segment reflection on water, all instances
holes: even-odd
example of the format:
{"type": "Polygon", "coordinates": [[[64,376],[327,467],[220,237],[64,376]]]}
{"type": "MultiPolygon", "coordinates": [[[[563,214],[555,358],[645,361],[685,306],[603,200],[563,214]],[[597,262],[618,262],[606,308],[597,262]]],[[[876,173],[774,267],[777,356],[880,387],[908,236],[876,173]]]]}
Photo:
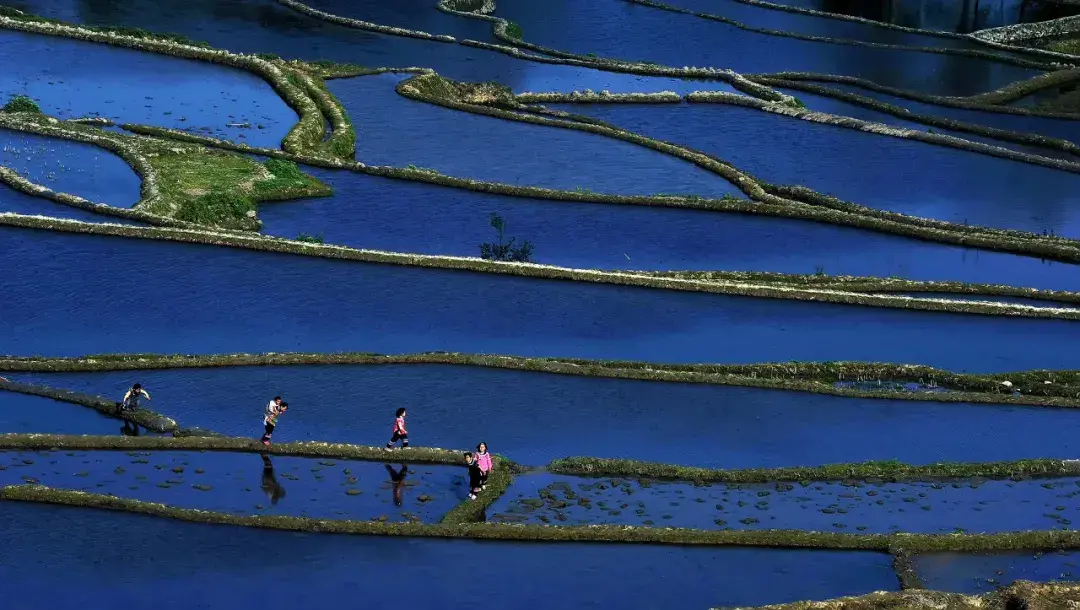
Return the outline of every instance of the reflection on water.
{"type": "Polygon", "coordinates": [[[263,469],[261,483],[261,487],[273,506],[277,505],[278,501],[286,495],[285,489],[278,481],[275,475],[272,461],[267,453],[262,453],[263,469]]]}

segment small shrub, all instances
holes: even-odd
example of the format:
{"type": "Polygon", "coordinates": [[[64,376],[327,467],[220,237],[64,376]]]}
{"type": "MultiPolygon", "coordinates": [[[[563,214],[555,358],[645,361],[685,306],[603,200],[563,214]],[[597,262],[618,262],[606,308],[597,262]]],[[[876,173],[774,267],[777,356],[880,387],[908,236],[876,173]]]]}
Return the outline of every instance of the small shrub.
{"type": "Polygon", "coordinates": [[[523,40],[523,32],[521,27],[516,23],[511,21],[508,22],[505,30],[507,35],[511,38],[518,40],[523,40]]]}
{"type": "Polygon", "coordinates": [[[534,248],[530,241],[525,241],[519,246],[515,246],[516,238],[511,238],[508,242],[504,240],[505,222],[499,214],[491,213],[490,224],[496,231],[498,236],[498,243],[486,243],[480,244],[481,258],[488,260],[493,260],[519,262],[531,262],[531,256],[534,248]]]}
{"type": "Polygon", "coordinates": [[[324,240],[322,233],[314,234],[299,233],[295,239],[298,241],[310,243],[323,244],[324,240]]]}
{"type": "Polygon", "coordinates": [[[35,101],[26,95],[15,95],[1,108],[5,112],[28,112],[41,113],[41,109],[35,101]]]}
{"type": "Polygon", "coordinates": [[[251,221],[255,211],[255,203],[248,198],[236,193],[213,192],[198,197],[186,200],[181,205],[175,217],[180,220],[206,225],[225,226],[237,226],[251,221]]]}
{"type": "Polygon", "coordinates": [[[275,180],[300,181],[304,181],[306,177],[294,161],[283,159],[271,158],[264,163],[264,167],[273,175],[275,180]]]}
{"type": "Polygon", "coordinates": [[[263,60],[272,61],[280,59],[280,56],[270,53],[256,53],[255,56],[263,60]]]}

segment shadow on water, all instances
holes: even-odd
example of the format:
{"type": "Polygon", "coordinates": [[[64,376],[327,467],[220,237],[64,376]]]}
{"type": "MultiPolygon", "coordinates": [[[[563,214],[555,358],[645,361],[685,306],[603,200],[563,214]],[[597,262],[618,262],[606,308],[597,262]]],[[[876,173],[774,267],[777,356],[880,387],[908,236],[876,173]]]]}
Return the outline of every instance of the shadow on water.
{"type": "Polygon", "coordinates": [[[814,274],[818,269],[832,275],[853,275],[1002,284],[1029,287],[1080,290],[1075,265],[1003,253],[975,250],[867,231],[783,218],[635,206],[569,203],[485,194],[341,171],[304,168],[334,188],[334,196],[260,205],[259,213],[265,234],[293,238],[300,234],[322,235],[326,243],[393,251],[468,256],[479,256],[479,244],[491,241],[494,234],[488,222],[490,213],[499,213],[508,224],[507,233],[535,244],[535,262],[580,268],[648,270],[670,269],[766,271],[814,274]]]}
{"type": "Polygon", "coordinates": [[[254,455],[247,453],[207,452],[186,452],[55,451],[49,452],[0,452],[0,486],[35,482],[52,487],[113,495],[186,508],[210,510],[244,515],[261,514],[292,515],[312,518],[393,521],[436,521],[465,496],[461,485],[464,469],[452,466],[414,465],[407,480],[389,482],[384,467],[374,462],[285,457],[271,458],[264,454],[256,471],[254,455]],[[289,494],[285,489],[281,479],[288,481],[289,494]]]}
{"type": "Polygon", "coordinates": [[[907,27],[962,33],[995,27],[1040,21],[1077,14],[1077,9],[1062,2],[1039,0],[1001,0],[994,2],[969,0],[769,0],[775,3],[807,8],[844,15],[854,16],[907,27]]]}
{"type": "Polygon", "coordinates": [[[52,400],[47,398],[6,392],[0,392],[0,433],[38,433],[116,435],[119,421],[86,407],[52,400]]]}
{"type": "Polygon", "coordinates": [[[328,88],[341,100],[353,121],[359,126],[356,159],[370,165],[414,166],[433,169],[455,176],[533,186],[571,190],[576,189],[625,194],[677,193],[716,197],[739,193],[736,187],[719,176],[680,159],[625,142],[590,133],[521,123],[457,111],[413,100],[398,95],[393,87],[404,77],[391,74],[331,81],[328,88]]]}
{"type": "Polygon", "coordinates": [[[970,152],[793,119],[748,108],[712,104],[700,105],[689,104],[670,107],[590,107],[579,111],[629,130],[710,152],[765,181],[780,184],[799,184],[866,206],[946,221],[1037,232],[1052,229],[1056,235],[1080,238],[1080,193],[1080,175],[970,152]],[[978,180],[966,180],[960,176],[979,176],[978,180]]]}
{"type": "Polygon", "coordinates": [[[122,122],[150,124],[185,130],[260,146],[276,148],[297,119],[297,114],[281,100],[267,82],[245,71],[214,64],[57,37],[3,30],[0,34],[0,55],[19,57],[19,61],[8,64],[0,75],[0,92],[23,93],[36,100],[44,113],[64,118],[103,116],[122,122]]]}
{"type": "Polygon", "coordinates": [[[748,362],[802,360],[852,360],[921,363],[959,371],[978,371],[1069,368],[1080,325],[1071,321],[954,314],[728,296],[385,265],[357,263],[235,249],[5,228],[0,231],[0,258],[6,293],[0,315],[21,332],[0,338],[0,353],[55,355],[126,352],[152,336],[157,353],[196,353],[354,350],[393,353],[438,350],[544,356],[632,359],[677,362],[748,362]],[[155,278],[155,292],[143,300],[105,298],[132,278],[155,278]],[[70,315],[72,301],[80,301],[79,315],[70,315]]]}
{"type": "Polygon", "coordinates": [[[190,524],[102,511],[5,503],[0,506],[0,525],[5,533],[5,544],[0,547],[0,577],[6,593],[26,602],[25,610],[51,609],[70,603],[91,609],[152,605],[163,610],[244,604],[259,598],[261,607],[272,610],[336,602],[359,594],[372,605],[394,605],[406,600],[417,608],[473,609],[479,600],[493,608],[557,609],[592,606],[642,610],[668,606],[677,590],[680,606],[703,608],[725,605],[751,605],[836,597],[897,588],[889,554],[879,553],[600,544],[578,545],[535,543],[524,544],[294,533],[190,524]],[[738,581],[717,582],[716,574],[739,573],[738,581]]]}
{"type": "Polygon", "coordinates": [[[520,24],[526,41],[570,51],[678,66],[707,66],[730,69],[744,73],[803,71],[858,76],[886,85],[947,95],[968,95],[996,89],[1010,82],[1038,75],[1037,71],[989,60],[943,54],[858,47],[792,39],[750,32],[726,24],[616,0],[606,0],[584,4],[570,0],[559,0],[541,4],[524,0],[499,0],[495,14],[520,24]]]}
{"type": "MultiPolygon", "coordinates": [[[[97,203],[104,203],[119,207],[130,207],[139,200],[141,179],[123,159],[107,150],[84,143],[15,131],[0,129],[0,164],[17,172],[25,178],[55,191],[76,195],[97,203]]],[[[66,206],[43,199],[30,204],[33,214],[58,215],[52,211],[66,206]]],[[[7,195],[12,189],[0,183],[0,211],[19,211],[14,209],[6,209],[7,195]]],[[[108,217],[82,212],[97,222],[106,221],[108,217]]],[[[12,201],[18,206],[19,196],[13,196],[12,201]]],[[[72,214],[62,216],[72,218],[72,214]]]]}
{"type": "Polygon", "coordinates": [[[1075,581],[1080,574],[1080,556],[1074,551],[977,554],[935,553],[919,555],[914,558],[917,573],[928,589],[977,594],[993,591],[1000,586],[1006,586],[1017,580],[1026,580],[1038,582],[1065,581],[1075,581]]]}
{"type": "MultiPolygon", "coordinates": [[[[590,378],[446,365],[232,367],[139,372],[139,377],[178,422],[236,436],[253,435],[252,416],[268,395],[280,394],[295,406],[275,436],[278,441],[311,440],[377,445],[387,441],[385,435],[397,407],[407,407],[413,442],[420,446],[473,447],[480,438],[487,439],[493,451],[525,464],[540,465],[562,456],[585,455],[729,468],[770,467],[896,459],[906,463],[967,462],[1072,457],[1080,453],[1080,443],[1073,432],[1080,421],[1080,411],[1070,409],[843,398],[815,394],[733,387],[590,378]],[[227,404],[215,404],[214,396],[231,396],[227,404]]],[[[131,372],[17,375],[23,380],[106,396],[130,383],[131,372]]]]}
{"type": "Polygon", "coordinates": [[[817,531],[883,533],[908,532],[917,533],[992,532],[1055,529],[1070,523],[1070,519],[1080,507],[1076,497],[1080,492],[1077,479],[1030,480],[1026,481],[944,480],[935,482],[871,483],[858,481],[735,485],[653,481],[621,478],[592,478],[540,474],[517,477],[505,495],[490,508],[491,521],[564,525],[608,524],[734,530],[792,529],[817,531]]]}

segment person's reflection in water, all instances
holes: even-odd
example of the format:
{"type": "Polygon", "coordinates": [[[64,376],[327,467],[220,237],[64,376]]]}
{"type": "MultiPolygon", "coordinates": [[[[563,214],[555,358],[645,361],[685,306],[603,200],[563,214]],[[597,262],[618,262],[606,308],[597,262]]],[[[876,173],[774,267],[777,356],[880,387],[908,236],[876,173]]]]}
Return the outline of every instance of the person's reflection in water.
{"type": "Polygon", "coordinates": [[[138,424],[129,420],[123,419],[124,424],[121,430],[122,435],[129,436],[140,436],[140,428],[138,424]]]}
{"type": "Polygon", "coordinates": [[[384,465],[390,476],[393,487],[393,497],[395,506],[401,507],[403,503],[403,498],[404,480],[408,472],[407,465],[402,464],[399,470],[395,470],[389,463],[384,465]]]}
{"type": "Polygon", "coordinates": [[[281,498],[285,497],[286,493],[284,489],[275,477],[273,465],[268,453],[261,453],[264,467],[262,477],[262,489],[269,499],[272,505],[276,505],[281,498]]]}

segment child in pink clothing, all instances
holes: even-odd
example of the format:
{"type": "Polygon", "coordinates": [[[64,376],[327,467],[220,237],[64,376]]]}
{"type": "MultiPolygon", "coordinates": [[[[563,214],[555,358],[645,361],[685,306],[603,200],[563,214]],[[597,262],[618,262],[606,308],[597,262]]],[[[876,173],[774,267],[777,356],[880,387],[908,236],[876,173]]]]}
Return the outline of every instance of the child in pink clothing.
{"type": "Polygon", "coordinates": [[[482,442],[477,445],[477,450],[473,457],[481,472],[481,476],[480,483],[481,489],[486,489],[486,483],[490,472],[492,468],[492,459],[487,450],[486,442],[482,442]]]}
{"type": "Polygon", "coordinates": [[[406,408],[398,408],[396,411],[391,440],[385,446],[385,451],[391,451],[396,443],[400,440],[403,449],[407,449],[409,445],[408,435],[405,422],[406,412],[406,408]]]}

